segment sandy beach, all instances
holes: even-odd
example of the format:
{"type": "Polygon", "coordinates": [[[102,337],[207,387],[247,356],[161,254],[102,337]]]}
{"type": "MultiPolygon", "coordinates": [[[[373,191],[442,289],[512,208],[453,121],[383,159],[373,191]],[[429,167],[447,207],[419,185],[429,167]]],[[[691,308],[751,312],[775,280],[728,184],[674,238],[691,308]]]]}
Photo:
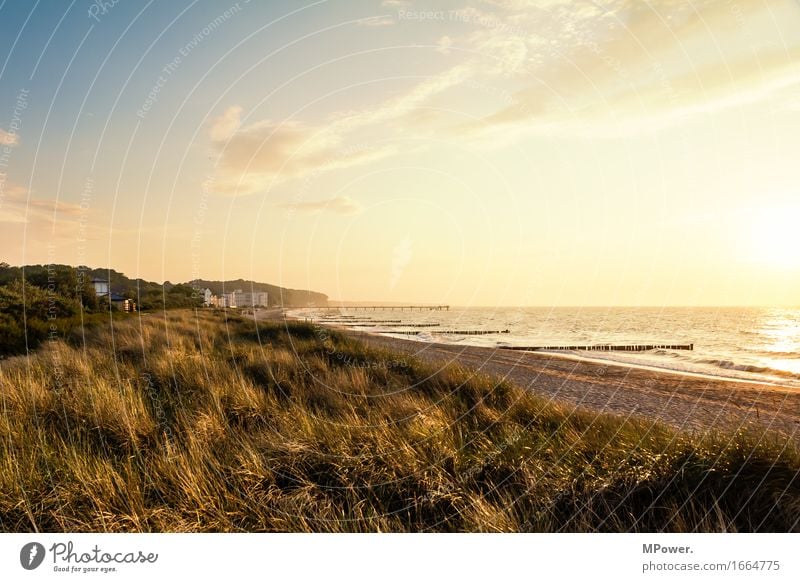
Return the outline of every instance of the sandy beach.
{"type": "Polygon", "coordinates": [[[625,416],[632,415],[659,420],[680,429],[700,432],[762,425],[795,439],[800,438],[800,392],[795,388],[720,379],[582,360],[551,353],[538,353],[412,341],[358,332],[348,333],[375,346],[413,355],[443,367],[457,365],[509,380],[555,401],[599,412],[607,412],[625,416]]]}

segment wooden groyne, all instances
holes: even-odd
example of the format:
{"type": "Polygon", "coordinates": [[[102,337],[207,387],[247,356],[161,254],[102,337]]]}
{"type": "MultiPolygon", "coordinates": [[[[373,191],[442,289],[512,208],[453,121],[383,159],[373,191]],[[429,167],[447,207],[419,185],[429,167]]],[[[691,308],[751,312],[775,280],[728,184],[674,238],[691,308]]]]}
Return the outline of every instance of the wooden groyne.
{"type": "Polygon", "coordinates": [[[511,330],[505,329],[507,330],[493,330],[489,331],[481,330],[449,330],[437,331],[434,333],[441,334],[464,335],[482,335],[505,334],[509,334],[511,330]]]}
{"type": "Polygon", "coordinates": [[[351,325],[355,327],[364,327],[373,328],[377,327],[386,328],[400,327],[407,328],[427,328],[438,327],[442,324],[435,323],[425,324],[387,324],[365,323],[356,323],[351,325]]]}
{"type": "Polygon", "coordinates": [[[383,324],[379,327],[400,327],[423,328],[439,327],[442,325],[439,323],[421,323],[417,324],[403,323],[391,323],[387,324],[383,324]]]}
{"type": "MultiPolygon", "coordinates": [[[[505,334],[510,333],[510,330],[493,330],[489,331],[481,330],[438,330],[431,332],[440,335],[444,334],[453,335],[482,335],[505,334]]],[[[424,332],[419,331],[401,330],[389,331],[385,333],[409,335],[417,335],[424,332]]]]}
{"type": "Polygon", "coordinates": [[[403,323],[403,319],[323,319],[322,321],[325,323],[346,323],[352,325],[361,325],[367,323],[371,324],[386,323],[403,323]]]}
{"type": "Polygon", "coordinates": [[[529,351],[630,351],[635,352],[648,351],[657,349],[672,350],[693,350],[693,343],[688,344],[638,344],[616,345],[605,344],[591,345],[573,345],[551,346],[501,346],[502,349],[529,351]]]}

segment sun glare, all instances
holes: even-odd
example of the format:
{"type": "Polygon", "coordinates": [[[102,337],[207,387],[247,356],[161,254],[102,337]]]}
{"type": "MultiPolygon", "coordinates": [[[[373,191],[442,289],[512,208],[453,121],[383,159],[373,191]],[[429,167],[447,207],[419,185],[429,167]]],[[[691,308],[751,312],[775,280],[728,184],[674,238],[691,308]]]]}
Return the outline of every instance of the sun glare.
{"type": "Polygon", "coordinates": [[[754,253],[754,257],[760,264],[787,269],[800,267],[800,209],[794,208],[774,208],[764,211],[757,216],[754,223],[752,246],[754,253]]]}

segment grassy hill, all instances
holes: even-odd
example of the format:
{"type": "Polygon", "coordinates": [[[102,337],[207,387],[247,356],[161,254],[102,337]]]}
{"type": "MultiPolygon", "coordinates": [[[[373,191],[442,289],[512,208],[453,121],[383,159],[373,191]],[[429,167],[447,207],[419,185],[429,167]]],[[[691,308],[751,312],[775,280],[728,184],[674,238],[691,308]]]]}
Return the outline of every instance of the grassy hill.
{"type": "Polygon", "coordinates": [[[209,288],[214,294],[219,295],[239,289],[248,292],[255,291],[268,293],[270,306],[304,307],[309,306],[327,306],[328,296],[322,293],[306,290],[289,289],[270,284],[241,279],[222,281],[212,281],[199,279],[190,282],[191,285],[201,288],[209,288]]]}
{"type": "Polygon", "coordinates": [[[63,339],[73,341],[82,338],[87,328],[99,324],[108,324],[112,317],[125,318],[126,314],[118,312],[107,298],[97,297],[92,282],[96,277],[110,282],[111,293],[135,300],[139,310],[151,311],[199,306],[203,302],[194,289],[186,285],[159,284],[140,280],[132,280],[113,270],[52,264],[16,267],[0,262],[0,356],[28,353],[46,340],[63,339]]]}
{"type": "Polygon", "coordinates": [[[165,308],[178,307],[191,307],[199,300],[193,288],[208,288],[217,295],[239,289],[247,291],[267,291],[271,305],[283,305],[289,307],[301,307],[309,305],[327,305],[327,295],[315,291],[284,288],[276,285],[241,279],[222,281],[199,280],[176,284],[169,281],[162,283],[130,278],[124,274],[113,269],[63,265],[30,265],[21,267],[0,263],[0,286],[6,286],[24,277],[27,283],[45,290],[53,282],[61,295],[75,296],[82,295],[84,302],[91,301],[94,295],[90,280],[98,278],[108,281],[111,292],[134,300],[146,310],[165,308]]]}
{"type": "MultiPolygon", "coordinates": [[[[114,269],[95,269],[62,265],[30,265],[20,268],[0,262],[0,356],[26,353],[48,339],[69,338],[77,332],[82,335],[86,327],[99,323],[109,323],[111,316],[124,317],[122,313],[112,313],[114,309],[107,299],[97,297],[91,282],[94,278],[108,281],[111,293],[133,300],[140,311],[159,311],[169,309],[198,307],[202,305],[202,296],[189,284],[156,283],[138,279],[131,279],[114,269]]],[[[201,281],[203,287],[209,286],[219,295],[224,287],[228,290],[243,289],[267,290],[271,305],[304,306],[313,303],[324,305],[328,297],[319,293],[286,289],[271,285],[237,280],[224,283],[201,281]]]]}
{"type": "Polygon", "coordinates": [[[800,531],[800,453],[774,435],[734,433],[700,438],[655,424],[584,413],[536,397],[516,386],[457,368],[438,370],[409,357],[371,349],[351,338],[306,324],[254,323],[219,312],[169,311],[115,324],[90,330],[85,349],[54,340],[28,358],[10,358],[0,366],[0,390],[5,414],[0,415],[0,528],[4,531],[788,531],[800,531]]]}

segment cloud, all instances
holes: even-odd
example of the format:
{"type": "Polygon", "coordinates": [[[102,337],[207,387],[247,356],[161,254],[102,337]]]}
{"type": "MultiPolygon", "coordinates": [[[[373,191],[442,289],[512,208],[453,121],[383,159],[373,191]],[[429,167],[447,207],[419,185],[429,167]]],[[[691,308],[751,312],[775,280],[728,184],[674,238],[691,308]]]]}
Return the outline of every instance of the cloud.
{"type": "Polygon", "coordinates": [[[443,54],[448,54],[452,51],[450,50],[453,45],[453,41],[451,37],[445,35],[440,38],[438,42],[438,46],[437,51],[443,54]]]}
{"type": "Polygon", "coordinates": [[[247,124],[241,121],[242,108],[238,106],[230,107],[212,123],[209,132],[212,148],[218,155],[214,178],[211,182],[213,190],[220,194],[232,196],[246,195],[267,190],[278,183],[312,173],[350,167],[376,161],[397,153],[399,148],[386,139],[386,131],[392,121],[401,120],[431,98],[461,83],[468,75],[468,70],[461,66],[455,66],[416,85],[405,93],[363,110],[333,115],[325,123],[313,126],[297,121],[260,120],[247,124]],[[376,143],[374,132],[379,132],[380,141],[376,143]],[[372,132],[373,137],[363,136],[372,132]]]}
{"type": "Polygon", "coordinates": [[[578,3],[552,0],[546,5],[515,0],[491,0],[492,16],[473,10],[467,20],[479,27],[467,40],[476,49],[494,57],[492,76],[524,83],[513,92],[513,102],[458,128],[466,133],[515,130],[617,135],[658,129],[693,115],[707,113],[762,99],[775,91],[799,82],[795,64],[800,56],[800,47],[789,31],[800,24],[800,12],[794,4],[785,0],[766,6],[758,0],[742,0],[734,5],[704,0],[688,3],[665,0],[657,5],[629,0],[578,3]]]}
{"type": "Polygon", "coordinates": [[[210,136],[213,141],[222,141],[227,139],[232,136],[241,124],[241,116],[242,108],[238,106],[231,106],[221,116],[213,120],[210,130],[210,136]]]}
{"type": "Polygon", "coordinates": [[[242,174],[251,173],[274,175],[282,172],[291,175],[295,175],[307,167],[316,166],[335,156],[337,141],[335,137],[295,122],[280,123],[269,120],[263,120],[245,127],[222,142],[222,152],[221,165],[225,168],[242,174]]]}
{"type": "Polygon", "coordinates": [[[14,133],[10,133],[4,130],[0,129],[0,145],[14,146],[18,144],[18,136],[14,133]]]}
{"type": "Polygon", "coordinates": [[[299,202],[284,204],[283,206],[292,210],[307,213],[312,213],[329,212],[339,214],[355,214],[361,211],[362,207],[358,202],[347,196],[337,196],[331,198],[315,201],[299,202]]]}
{"type": "Polygon", "coordinates": [[[30,196],[27,189],[18,185],[11,185],[1,191],[0,197],[0,223],[9,223],[30,224],[40,222],[52,223],[60,218],[70,220],[81,215],[84,210],[78,205],[50,199],[39,198],[30,196]]]}
{"type": "MultiPolygon", "coordinates": [[[[102,248],[100,241],[108,241],[112,232],[107,216],[95,213],[90,209],[79,205],[37,196],[20,185],[9,185],[0,192],[0,246],[3,250],[4,260],[13,263],[30,263],[32,257],[41,257],[35,260],[57,261],[73,263],[76,257],[83,263],[88,256],[97,254],[102,248]]],[[[136,243],[137,237],[132,236],[128,239],[136,243]]]]}
{"type": "Polygon", "coordinates": [[[359,111],[345,115],[335,120],[332,126],[332,130],[342,133],[352,131],[366,127],[381,125],[393,120],[403,119],[407,115],[426,103],[432,98],[460,85],[471,76],[470,65],[459,64],[430,77],[414,86],[406,92],[394,98],[389,99],[372,108],[359,111]]]}
{"type": "Polygon", "coordinates": [[[357,22],[359,26],[372,27],[380,27],[391,26],[396,23],[395,19],[390,16],[375,16],[362,19],[357,22]]]}
{"type": "Polygon", "coordinates": [[[211,128],[212,145],[219,153],[217,172],[211,184],[215,191],[229,195],[250,194],[268,188],[271,183],[289,179],[336,159],[337,149],[337,139],[319,130],[294,122],[277,123],[267,119],[241,127],[239,116],[242,108],[235,106],[228,109],[211,128]]]}
{"type": "MultiPolygon", "coordinates": [[[[445,37],[439,28],[428,40],[434,62],[444,62],[441,69],[402,92],[355,111],[334,112],[321,121],[248,119],[239,105],[231,106],[210,124],[211,147],[218,155],[213,189],[224,195],[245,195],[268,190],[285,181],[332,170],[368,164],[398,154],[420,151],[425,138],[432,136],[467,139],[482,147],[511,142],[531,133],[608,137],[653,131],[689,118],[753,102],[797,86],[800,43],[794,31],[800,24],[800,11],[790,0],[777,0],[767,6],[760,0],[739,0],[734,4],[705,0],[663,0],[657,4],[630,0],[483,0],[453,14],[445,37]]],[[[397,7],[402,3],[390,1],[383,5],[397,7]]]]}
{"type": "MultiPolygon", "coordinates": [[[[392,154],[396,149],[391,145],[363,147],[343,146],[343,137],[340,133],[348,124],[347,119],[324,127],[312,127],[296,122],[286,122],[280,123],[269,120],[262,120],[242,127],[228,137],[226,131],[218,131],[216,126],[211,128],[212,144],[219,154],[215,177],[210,182],[210,186],[215,192],[230,196],[250,194],[268,189],[273,185],[294,178],[333,169],[344,168],[377,160],[392,154]],[[215,134],[219,138],[226,135],[225,139],[212,139],[215,134]]],[[[223,117],[226,121],[221,125],[227,129],[240,126],[232,111],[240,109],[236,107],[229,109],[223,117]]]]}

